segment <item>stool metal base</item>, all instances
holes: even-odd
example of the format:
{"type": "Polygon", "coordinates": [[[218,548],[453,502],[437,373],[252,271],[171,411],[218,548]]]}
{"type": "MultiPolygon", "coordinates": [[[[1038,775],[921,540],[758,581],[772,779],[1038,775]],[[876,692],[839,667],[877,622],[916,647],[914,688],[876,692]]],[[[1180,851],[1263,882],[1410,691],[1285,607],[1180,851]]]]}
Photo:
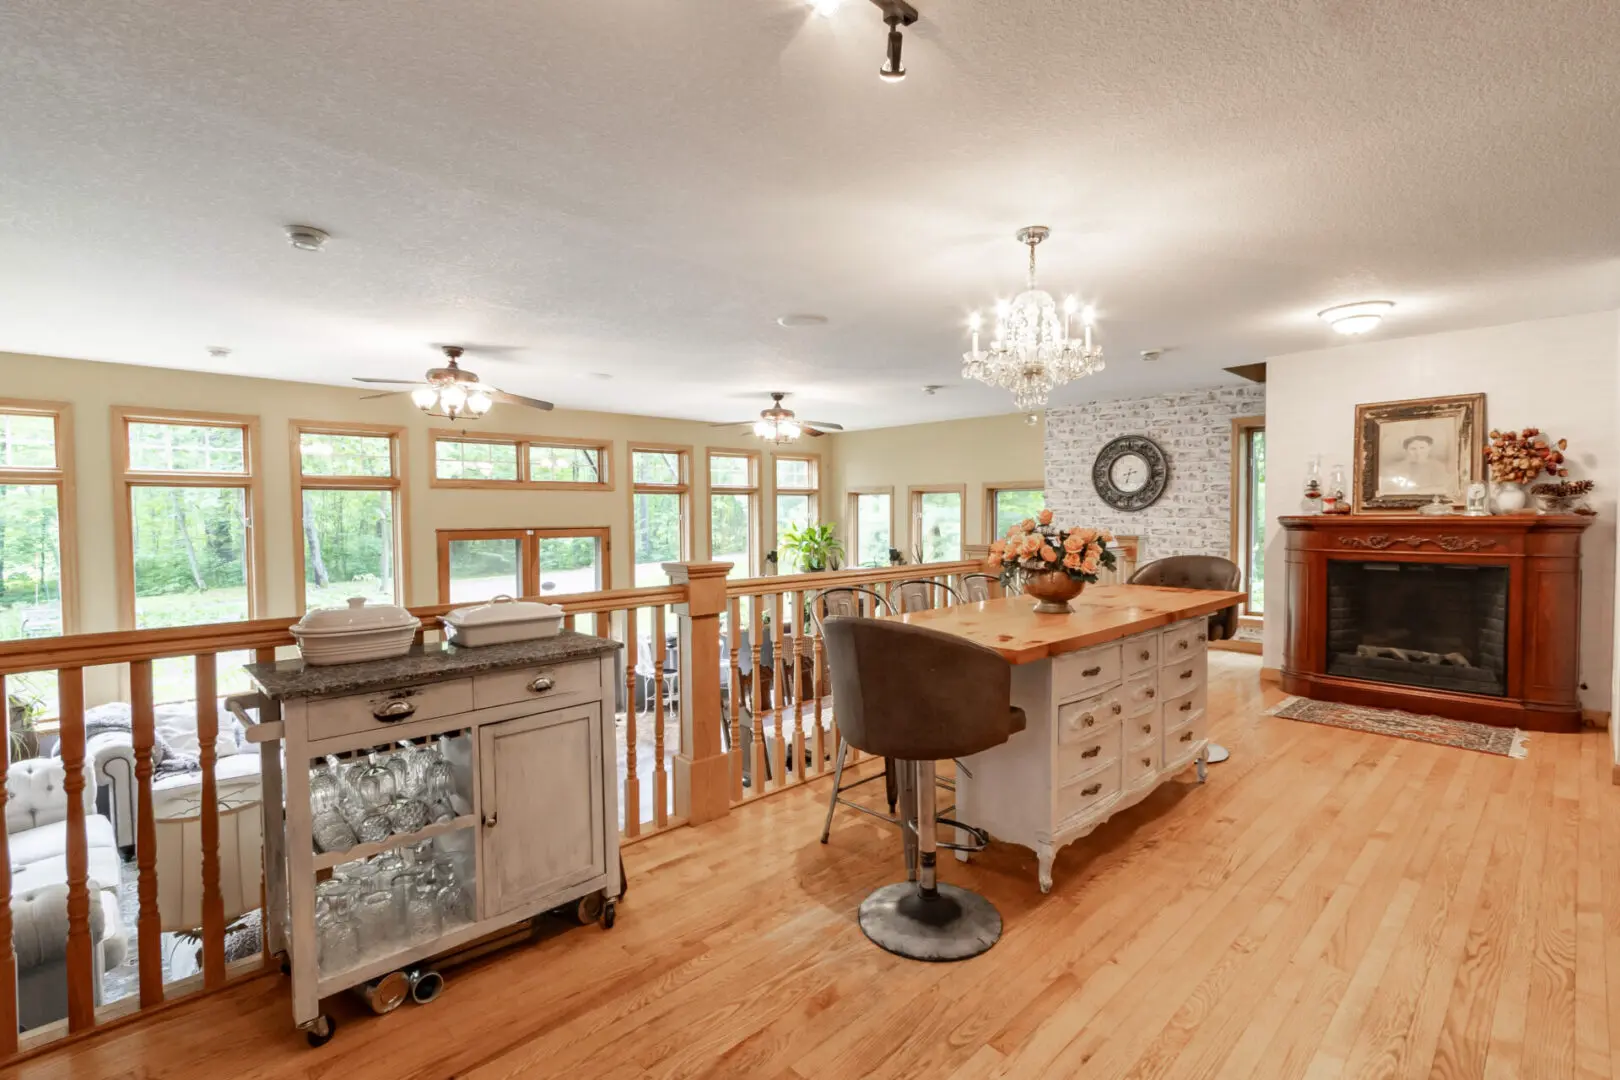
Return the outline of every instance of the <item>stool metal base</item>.
{"type": "Polygon", "coordinates": [[[953,885],[940,883],[934,897],[925,899],[916,883],[904,882],[882,886],[863,900],[859,910],[859,925],[868,938],[887,951],[911,959],[934,962],[960,961],[985,953],[1000,939],[1003,923],[998,911],[985,897],[953,885]]]}
{"type": "Polygon", "coordinates": [[[1209,764],[1221,763],[1229,759],[1230,755],[1228,750],[1223,746],[1216,743],[1212,742],[1208,744],[1206,760],[1209,764]]]}

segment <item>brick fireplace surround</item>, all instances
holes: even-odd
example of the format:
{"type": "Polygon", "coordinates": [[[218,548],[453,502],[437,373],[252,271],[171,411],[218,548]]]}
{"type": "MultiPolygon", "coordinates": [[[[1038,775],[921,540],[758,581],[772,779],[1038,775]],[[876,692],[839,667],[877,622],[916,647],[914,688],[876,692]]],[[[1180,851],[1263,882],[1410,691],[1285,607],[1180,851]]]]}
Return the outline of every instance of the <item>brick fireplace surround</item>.
{"type": "Polygon", "coordinates": [[[1580,543],[1590,517],[1524,514],[1489,517],[1398,515],[1319,515],[1281,518],[1287,534],[1287,609],[1282,685],[1287,692],[1315,699],[1400,709],[1529,730],[1572,732],[1579,730],[1580,543]]]}

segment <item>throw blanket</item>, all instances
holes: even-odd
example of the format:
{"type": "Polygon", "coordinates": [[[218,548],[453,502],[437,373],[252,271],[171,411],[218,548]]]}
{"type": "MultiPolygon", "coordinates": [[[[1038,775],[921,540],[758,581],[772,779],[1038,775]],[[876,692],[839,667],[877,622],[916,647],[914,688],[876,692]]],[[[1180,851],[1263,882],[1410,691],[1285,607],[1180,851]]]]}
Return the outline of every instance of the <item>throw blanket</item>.
{"type": "MultiPolygon", "coordinates": [[[[200,772],[201,764],[199,755],[178,751],[165,738],[162,732],[163,723],[157,723],[155,727],[152,754],[154,780],[173,775],[200,772]]],[[[126,702],[112,702],[85,710],[86,742],[100,734],[109,733],[120,733],[132,739],[132,707],[126,702]]],[[[188,703],[180,705],[160,705],[153,710],[163,718],[162,713],[183,710],[187,715],[194,716],[194,707],[188,703]]],[[[239,724],[234,717],[222,716],[221,721],[223,730],[230,730],[240,737],[239,724]],[[227,722],[232,726],[228,729],[223,726],[227,722]]]]}

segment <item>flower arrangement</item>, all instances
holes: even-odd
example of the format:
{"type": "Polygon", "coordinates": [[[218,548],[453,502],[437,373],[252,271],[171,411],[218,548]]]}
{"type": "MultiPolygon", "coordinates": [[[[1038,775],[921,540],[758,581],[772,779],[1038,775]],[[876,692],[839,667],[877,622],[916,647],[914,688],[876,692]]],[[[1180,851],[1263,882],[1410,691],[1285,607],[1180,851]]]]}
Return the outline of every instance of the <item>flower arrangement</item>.
{"type": "Polygon", "coordinates": [[[1020,574],[1061,572],[1078,581],[1092,583],[1097,581],[1101,570],[1115,568],[1116,556],[1108,547],[1115,539],[1110,531],[1077,526],[1066,530],[1053,526],[1053,511],[1041,510],[1037,518],[1025,520],[1010,527],[1005,538],[992,542],[987,567],[997,570],[1004,582],[1012,583],[1020,574]]]}
{"type": "Polygon", "coordinates": [[[1564,452],[1569,444],[1562,438],[1552,445],[1538,428],[1527,427],[1519,431],[1490,431],[1490,440],[1483,453],[1492,479],[1499,483],[1528,483],[1545,471],[1549,476],[1568,477],[1564,452]]]}

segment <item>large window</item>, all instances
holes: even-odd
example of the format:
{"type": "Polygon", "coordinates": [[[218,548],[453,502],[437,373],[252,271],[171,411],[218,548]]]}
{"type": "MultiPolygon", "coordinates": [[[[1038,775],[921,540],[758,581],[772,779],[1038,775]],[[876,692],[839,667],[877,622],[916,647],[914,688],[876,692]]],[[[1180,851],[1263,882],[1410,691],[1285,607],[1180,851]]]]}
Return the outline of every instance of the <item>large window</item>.
{"type": "MultiPolygon", "coordinates": [[[[115,449],[121,491],[117,503],[123,619],[136,629],[245,621],[257,617],[262,600],[258,575],[263,543],[255,526],[262,516],[258,469],[258,429],[255,417],[126,408],[113,409],[115,449]]],[[[190,657],[154,662],[154,694],[158,702],[188,700],[195,694],[190,657]]],[[[248,688],[240,666],[249,659],[244,653],[220,655],[218,689],[221,694],[248,688]]]]}
{"type": "Polygon", "coordinates": [[[1242,614],[1262,617],[1264,611],[1265,585],[1264,547],[1265,539],[1265,428],[1262,416],[1239,418],[1233,421],[1232,463],[1232,558],[1243,570],[1244,585],[1249,595],[1242,614]]]}
{"type": "Polygon", "coordinates": [[[501,595],[551,598],[610,589],[609,529],[597,528],[439,530],[437,534],[440,603],[462,603],[488,600],[501,595]]]}
{"type": "Polygon", "coordinates": [[[405,603],[403,543],[404,502],[402,429],[364,425],[333,426],[294,421],[295,471],[298,478],[294,547],[302,588],[298,599],[303,609],[342,606],[348,598],[357,596],[381,603],[405,603]]]}
{"type": "Polygon", "coordinates": [[[963,558],[965,525],[965,487],[961,485],[916,487],[910,488],[910,497],[912,557],[917,562],[927,563],[959,560],[963,558]]]}
{"type": "Polygon", "coordinates": [[[852,540],[848,549],[856,567],[884,567],[890,565],[890,549],[895,546],[893,534],[893,488],[853,489],[849,494],[849,516],[852,540]]]}
{"type": "Polygon", "coordinates": [[[709,531],[711,560],[731,562],[730,577],[743,579],[757,573],[759,476],[760,454],[749,451],[711,451],[707,455],[709,482],[710,520],[709,531]]]}
{"type": "Polygon", "coordinates": [[[819,458],[814,456],[797,456],[777,455],[774,460],[775,476],[775,520],[778,568],[781,573],[799,573],[801,569],[796,558],[781,549],[782,537],[786,532],[819,522],[819,458]]]}
{"type": "Polygon", "coordinates": [[[472,488],[525,486],[541,489],[611,491],[612,487],[610,442],[547,436],[530,436],[492,433],[487,431],[435,430],[430,433],[433,462],[430,486],[472,488]]]}
{"type": "Polygon", "coordinates": [[[630,447],[632,490],[632,510],[634,585],[638,587],[667,584],[667,579],[662,563],[683,560],[691,549],[688,515],[691,452],[689,448],[642,444],[630,447]]]}
{"type": "MultiPolygon", "coordinates": [[[[0,400],[0,642],[52,636],[74,631],[72,456],[70,406],[61,403],[0,400]]],[[[9,676],[5,684],[14,714],[20,709],[32,719],[55,717],[57,686],[54,671],[9,676]]]]}
{"type": "Polygon", "coordinates": [[[1035,517],[1045,506],[1043,488],[1037,484],[992,484],[986,486],[986,542],[1004,536],[1010,526],[1035,517]]]}

